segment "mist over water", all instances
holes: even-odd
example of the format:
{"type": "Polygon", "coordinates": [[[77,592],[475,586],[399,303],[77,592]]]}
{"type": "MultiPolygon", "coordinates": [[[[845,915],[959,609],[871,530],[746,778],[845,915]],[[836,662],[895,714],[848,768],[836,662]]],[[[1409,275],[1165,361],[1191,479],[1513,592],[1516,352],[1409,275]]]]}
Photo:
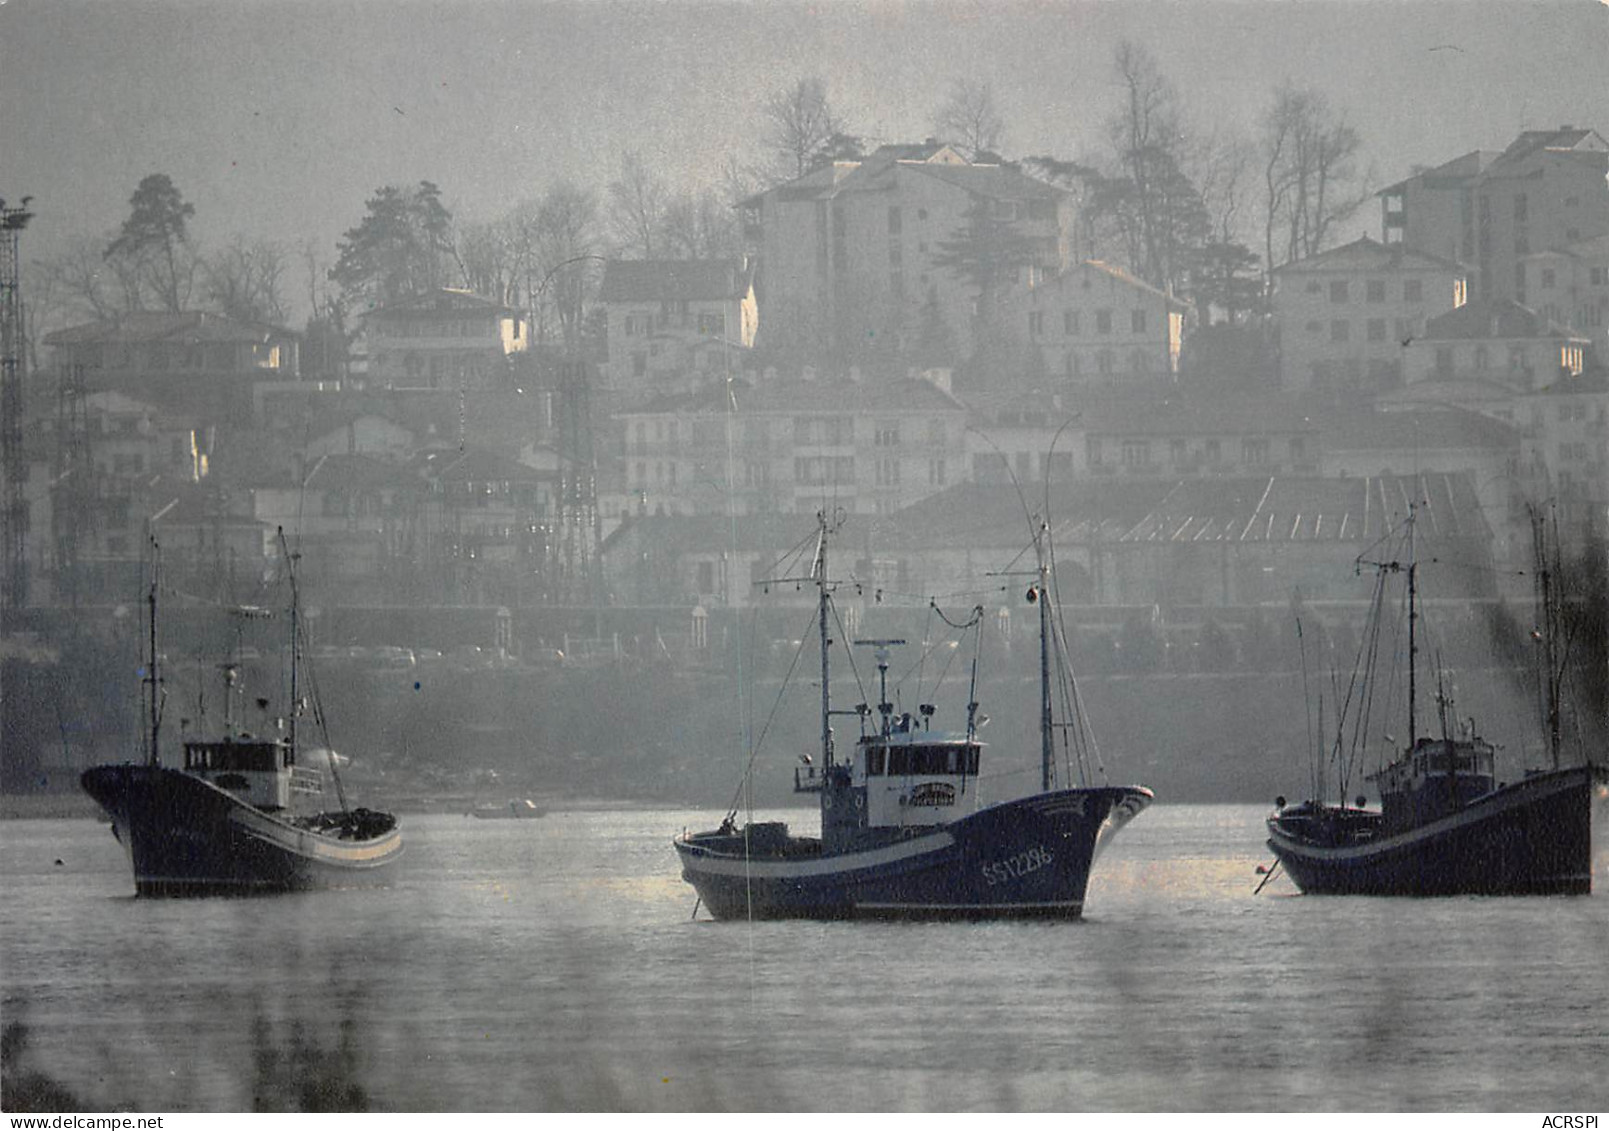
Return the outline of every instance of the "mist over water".
{"type": "MultiPolygon", "coordinates": [[[[48,820],[0,822],[0,874],[8,913],[0,927],[5,1023],[25,1025],[27,1042],[8,1071],[43,1074],[91,1109],[252,1110],[1416,1109],[1535,1110],[1594,1106],[1605,1061],[1609,858],[1600,829],[1596,896],[1576,899],[1381,900],[1301,897],[1281,878],[1253,898],[1256,864],[1266,862],[1259,806],[1158,806],[1129,826],[1095,868],[1084,922],[1069,924],[715,923],[692,919],[694,894],[680,879],[669,837],[719,819],[707,811],[559,812],[537,822],[483,822],[445,815],[407,817],[408,852],[392,889],[222,901],[136,901],[123,854],[100,823],[48,820]]],[[[761,813],[813,828],[813,812],[761,813]]]]}

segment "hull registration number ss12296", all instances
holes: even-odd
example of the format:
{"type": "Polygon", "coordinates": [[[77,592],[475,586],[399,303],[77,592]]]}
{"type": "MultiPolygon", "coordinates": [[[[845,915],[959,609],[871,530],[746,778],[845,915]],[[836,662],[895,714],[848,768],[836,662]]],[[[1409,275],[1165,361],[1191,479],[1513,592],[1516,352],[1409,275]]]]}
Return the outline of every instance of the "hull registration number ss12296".
{"type": "Polygon", "coordinates": [[[1035,846],[1006,859],[982,864],[982,873],[987,885],[992,886],[1010,881],[1032,873],[1050,865],[1053,861],[1053,853],[1041,846],[1035,846]]]}

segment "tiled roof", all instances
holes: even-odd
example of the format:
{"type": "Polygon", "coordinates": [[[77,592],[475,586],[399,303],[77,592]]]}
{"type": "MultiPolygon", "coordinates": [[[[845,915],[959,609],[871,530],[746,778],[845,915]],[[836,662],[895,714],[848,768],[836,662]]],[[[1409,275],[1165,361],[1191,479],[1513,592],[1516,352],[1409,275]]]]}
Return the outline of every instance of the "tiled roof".
{"type": "Polygon", "coordinates": [[[506,481],[527,483],[552,480],[552,473],[530,467],[516,460],[485,449],[469,448],[462,452],[451,450],[427,453],[418,461],[419,468],[427,477],[456,482],[506,481]]]}
{"type": "MultiPolygon", "coordinates": [[[[1060,543],[1334,542],[1368,545],[1407,516],[1410,499],[1418,496],[1420,533],[1428,537],[1490,537],[1467,475],[1427,474],[1416,477],[1288,478],[1145,480],[1052,485],[1048,498],[1053,534],[1060,543]]],[[[1027,544],[1028,529],[1023,500],[1011,486],[964,484],[933,496],[878,523],[877,543],[890,549],[932,548],[946,542],[958,546],[987,547],[1027,544]]],[[[1031,491],[1033,509],[1039,509],[1043,496],[1031,491]]]]}
{"type": "Polygon", "coordinates": [[[241,321],[211,312],[190,311],[177,313],[153,312],[131,312],[111,319],[65,328],[49,335],[43,340],[47,346],[76,344],[170,342],[189,344],[209,342],[261,342],[274,337],[295,336],[293,331],[266,323],[241,321]]]}
{"type": "Polygon", "coordinates": [[[1364,235],[1357,240],[1275,268],[1275,273],[1333,269],[1348,270],[1370,269],[1375,270],[1396,270],[1404,267],[1439,268],[1462,275],[1466,269],[1455,262],[1424,252],[1407,248],[1397,244],[1383,244],[1364,235]]]}
{"type": "Polygon", "coordinates": [[[1500,451],[1512,447],[1517,441],[1517,433],[1512,425],[1477,412],[1451,407],[1434,409],[1383,412],[1366,409],[1358,412],[1338,414],[1325,420],[1325,446],[1332,453],[1343,451],[1435,451],[1451,449],[1481,448],[1500,451]]]}
{"type": "Polygon", "coordinates": [[[1532,339],[1569,339],[1577,335],[1511,299],[1490,301],[1473,301],[1428,320],[1418,340],[1427,341],[1532,339]]]}
{"type": "Polygon", "coordinates": [[[340,453],[321,456],[307,470],[304,482],[307,490],[330,491],[349,491],[395,489],[423,492],[424,487],[417,475],[404,465],[379,459],[360,453],[340,453]]]}
{"type": "MultiPolygon", "coordinates": [[[[965,412],[964,406],[932,382],[914,378],[826,378],[813,380],[791,377],[753,383],[742,380],[732,381],[730,396],[740,414],[819,412],[825,414],[880,412],[898,413],[944,411],[965,412]]],[[[694,393],[661,398],[644,405],[638,414],[683,413],[721,413],[727,411],[729,393],[725,382],[713,382],[694,393]]]]}
{"type": "Polygon", "coordinates": [[[1383,195],[1399,191],[1415,179],[1428,183],[1443,182],[1440,187],[1450,187],[1472,179],[1485,169],[1499,155],[1492,152],[1476,150],[1455,158],[1439,166],[1428,169],[1420,169],[1411,176],[1379,191],[1376,195],[1383,195]]]}
{"type": "Polygon", "coordinates": [[[751,281],[740,259],[712,259],[708,260],[611,260],[606,264],[597,299],[604,302],[635,301],[679,301],[740,299],[745,295],[751,281]]]}
{"type": "Polygon", "coordinates": [[[489,314],[494,313],[516,313],[511,308],[467,290],[448,288],[437,288],[360,313],[363,318],[380,318],[439,314],[445,317],[459,315],[468,312],[489,314]]]}

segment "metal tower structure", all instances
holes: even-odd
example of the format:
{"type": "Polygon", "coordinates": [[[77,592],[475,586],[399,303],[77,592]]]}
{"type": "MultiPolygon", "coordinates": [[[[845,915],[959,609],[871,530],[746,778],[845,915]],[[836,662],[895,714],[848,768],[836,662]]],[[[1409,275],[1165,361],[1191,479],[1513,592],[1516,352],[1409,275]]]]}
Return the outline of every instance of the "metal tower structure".
{"type": "Polygon", "coordinates": [[[80,565],[80,550],[89,524],[93,521],[95,504],[95,477],[90,445],[84,372],[82,364],[62,367],[58,393],[57,443],[52,508],[52,530],[55,582],[58,601],[76,609],[82,596],[83,581],[80,565]]]}
{"type": "Polygon", "coordinates": [[[563,577],[557,590],[560,603],[575,605],[590,603],[596,598],[599,543],[600,537],[596,492],[596,467],[591,414],[589,364],[571,357],[559,364],[557,387],[560,469],[557,536],[563,558],[563,577]]]}
{"type": "Polygon", "coordinates": [[[19,276],[19,235],[33,215],[26,209],[32,197],[23,197],[20,206],[10,207],[0,198],[0,477],[5,482],[0,497],[0,541],[4,541],[0,566],[0,610],[15,610],[27,604],[29,577],[27,555],[28,509],[24,487],[29,469],[22,439],[26,339],[19,276]]]}

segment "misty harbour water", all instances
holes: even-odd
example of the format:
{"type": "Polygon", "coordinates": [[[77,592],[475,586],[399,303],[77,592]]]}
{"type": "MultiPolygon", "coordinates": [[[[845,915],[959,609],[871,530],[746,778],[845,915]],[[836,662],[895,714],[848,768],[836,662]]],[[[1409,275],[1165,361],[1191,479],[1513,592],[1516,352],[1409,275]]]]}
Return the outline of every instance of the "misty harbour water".
{"type": "MultiPolygon", "coordinates": [[[[708,827],[719,815],[675,810],[554,813],[537,822],[481,822],[454,815],[406,816],[409,850],[390,889],[217,901],[136,901],[125,858],[103,825],[89,820],[0,821],[4,1021],[27,1026],[21,1068],[50,1076],[90,1109],[237,1110],[294,1108],[310,1079],[345,1105],[398,1110],[1577,1109],[1602,1107],[1609,1032],[1601,1003],[1609,997],[1609,853],[1599,838],[1592,898],[1414,900],[1300,898],[1283,878],[1254,898],[1263,807],[1159,805],[1138,818],[1097,864],[1082,923],[697,923],[669,839],[685,826],[708,827]]],[[[813,812],[764,813],[810,829],[813,812]]]]}

